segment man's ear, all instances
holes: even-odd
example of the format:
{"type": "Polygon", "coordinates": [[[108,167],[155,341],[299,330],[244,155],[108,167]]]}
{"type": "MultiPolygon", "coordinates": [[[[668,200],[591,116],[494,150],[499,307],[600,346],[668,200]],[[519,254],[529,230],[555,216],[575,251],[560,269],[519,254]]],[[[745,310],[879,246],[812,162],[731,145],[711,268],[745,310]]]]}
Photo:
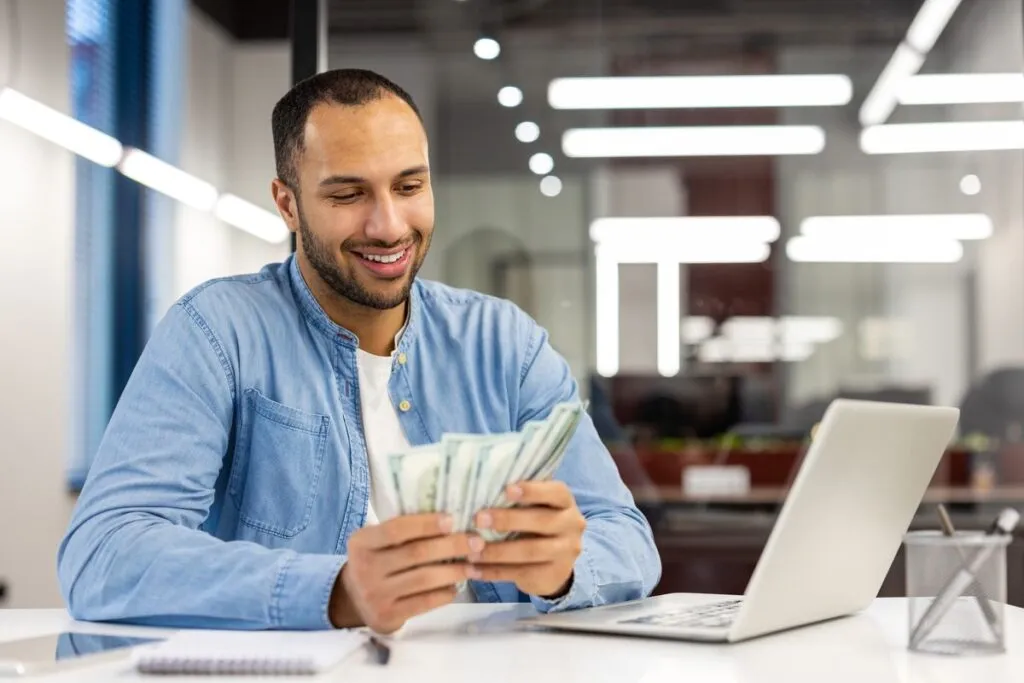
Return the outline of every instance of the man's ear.
{"type": "Polygon", "coordinates": [[[295,194],[291,188],[278,178],[276,178],[272,181],[271,190],[273,200],[281,216],[285,222],[289,230],[294,233],[298,230],[299,222],[299,216],[297,198],[295,194]]]}

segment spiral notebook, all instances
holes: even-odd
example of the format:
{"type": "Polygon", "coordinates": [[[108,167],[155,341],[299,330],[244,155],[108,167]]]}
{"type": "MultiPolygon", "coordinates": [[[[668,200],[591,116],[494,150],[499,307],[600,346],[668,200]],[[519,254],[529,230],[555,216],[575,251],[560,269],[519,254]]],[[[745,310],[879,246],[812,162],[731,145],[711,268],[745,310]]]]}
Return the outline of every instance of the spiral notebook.
{"type": "Polygon", "coordinates": [[[177,633],[164,642],[139,648],[134,655],[135,668],[142,673],[163,674],[196,674],[315,675],[335,666],[354,650],[367,642],[367,635],[357,631],[262,631],[252,632],[232,631],[186,630],[177,633]]]}

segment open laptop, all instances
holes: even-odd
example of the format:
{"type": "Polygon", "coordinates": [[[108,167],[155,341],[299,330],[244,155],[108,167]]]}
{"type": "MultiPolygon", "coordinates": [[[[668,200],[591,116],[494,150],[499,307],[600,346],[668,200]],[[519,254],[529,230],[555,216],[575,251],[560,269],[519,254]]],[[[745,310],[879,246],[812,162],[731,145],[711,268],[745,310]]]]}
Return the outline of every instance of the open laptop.
{"type": "Polygon", "coordinates": [[[570,612],[543,615],[523,620],[536,625],[556,629],[716,642],[733,642],[855,613],[869,606],[878,592],[944,452],[953,437],[959,414],[959,409],[838,399],[829,406],[803,461],[743,597],[694,606],[694,595],[670,594],[620,604],[570,612]]]}

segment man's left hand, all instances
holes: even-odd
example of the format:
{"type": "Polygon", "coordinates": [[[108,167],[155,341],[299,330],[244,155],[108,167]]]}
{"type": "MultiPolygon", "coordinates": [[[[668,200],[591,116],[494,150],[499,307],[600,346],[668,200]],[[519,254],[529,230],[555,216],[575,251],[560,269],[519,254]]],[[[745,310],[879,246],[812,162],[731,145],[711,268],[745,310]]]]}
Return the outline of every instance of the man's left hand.
{"type": "Polygon", "coordinates": [[[582,549],[582,537],[586,524],[568,487],[561,481],[532,481],[510,485],[506,491],[507,498],[521,507],[485,510],[478,513],[475,521],[477,528],[522,534],[518,539],[487,544],[482,551],[470,555],[468,560],[472,565],[467,574],[473,578],[489,581],[511,581],[524,593],[550,599],[561,597],[571,586],[574,564],[582,549]]]}

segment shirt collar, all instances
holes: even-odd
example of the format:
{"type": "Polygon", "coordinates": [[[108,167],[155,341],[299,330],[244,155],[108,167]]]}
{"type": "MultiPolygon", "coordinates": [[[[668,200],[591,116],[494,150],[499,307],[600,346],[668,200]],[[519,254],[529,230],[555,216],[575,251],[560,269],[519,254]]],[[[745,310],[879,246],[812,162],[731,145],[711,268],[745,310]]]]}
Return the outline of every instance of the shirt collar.
{"type": "MultiPolygon", "coordinates": [[[[357,348],[360,342],[354,333],[331,320],[316,299],[301,273],[296,256],[293,252],[288,258],[288,270],[293,292],[304,318],[316,328],[328,336],[338,339],[343,344],[357,348]]],[[[410,289],[408,309],[405,324],[395,337],[395,349],[399,350],[409,344],[414,336],[420,313],[421,303],[421,294],[418,280],[414,280],[413,285],[410,289]]]]}

